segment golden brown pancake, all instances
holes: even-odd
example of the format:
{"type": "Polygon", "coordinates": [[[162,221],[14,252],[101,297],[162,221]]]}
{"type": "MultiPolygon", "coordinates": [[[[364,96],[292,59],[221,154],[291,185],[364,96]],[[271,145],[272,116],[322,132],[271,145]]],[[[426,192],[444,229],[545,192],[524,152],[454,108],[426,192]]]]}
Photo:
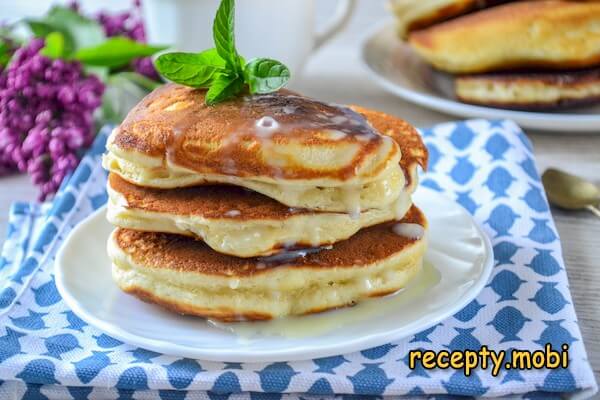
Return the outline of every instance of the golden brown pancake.
{"type": "Polygon", "coordinates": [[[127,182],[115,174],[110,174],[108,182],[109,198],[107,216],[110,223],[119,227],[143,231],[162,232],[193,236],[206,242],[214,251],[239,257],[266,256],[278,252],[283,248],[303,248],[329,245],[348,238],[364,227],[402,218],[411,205],[411,195],[416,187],[416,164],[411,171],[411,186],[407,186],[397,201],[388,208],[365,210],[355,216],[345,213],[322,212],[288,207],[268,197],[246,189],[229,185],[211,185],[172,189],[143,188],[127,182]]]}
{"type": "Polygon", "coordinates": [[[540,68],[556,70],[591,67],[600,64],[600,30],[598,26],[600,19],[600,2],[572,2],[548,0],[516,2],[491,8],[461,17],[412,33],[409,37],[409,43],[421,56],[436,68],[451,73],[476,73],[511,69],[540,68]]]}
{"type": "MultiPolygon", "coordinates": [[[[113,264],[113,277],[121,289],[143,300],[158,304],[180,313],[228,321],[269,319],[282,316],[307,314],[350,305],[366,298],[392,293],[405,286],[421,267],[426,244],[424,237],[408,237],[399,235],[396,223],[390,222],[363,229],[348,239],[337,243],[330,248],[308,252],[304,255],[286,253],[266,258],[239,258],[218,253],[202,242],[185,236],[117,229],[110,238],[108,248],[113,264]]],[[[426,218],[414,205],[400,223],[426,227],[426,218]]]]}
{"type": "MultiPolygon", "coordinates": [[[[361,209],[384,207],[392,203],[399,195],[405,183],[398,164],[401,157],[399,144],[371,125],[364,116],[346,107],[330,105],[283,90],[274,94],[242,97],[210,107],[204,104],[204,91],[175,85],[165,85],[148,96],[132,110],[125,121],[109,138],[104,164],[107,169],[140,186],[167,188],[183,187],[209,183],[224,183],[245,187],[267,195],[289,206],[329,211],[348,211],[351,202],[361,209]]],[[[415,135],[411,140],[420,140],[415,130],[403,121],[395,119],[397,124],[392,132],[408,138],[415,135]]],[[[426,153],[421,142],[421,153],[426,153]]]]}
{"type": "Polygon", "coordinates": [[[165,160],[169,157],[171,162],[200,174],[215,175],[234,175],[242,178],[261,177],[286,180],[320,181],[328,178],[334,181],[344,181],[362,177],[367,179],[377,175],[384,168],[387,160],[398,153],[398,147],[386,145],[386,138],[370,127],[362,117],[344,108],[331,105],[301,96],[286,90],[271,94],[240,97],[212,106],[204,104],[205,91],[168,83],[146,97],[131,111],[114,136],[112,146],[119,151],[130,151],[165,160]],[[266,135],[273,147],[278,147],[280,160],[268,160],[264,151],[264,145],[261,141],[266,135]],[[330,153],[334,165],[325,166],[312,154],[305,154],[309,150],[330,153]],[[349,152],[350,156],[335,159],[339,152],[349,152]],[[299,150],[299,155],[285,150],[299,150]],[[256,127],[262,119],[264,126],[256,127]]]}
{"type": "Polygon", "coordinates": [[[422,29],[464,14],[480,9],[510,1],[511,0],[390,0],[390,6],[396,17],[398,33],[402,38],[406,38],[408,33],[417,30],[422,29]]]}
{"type": "Polygon", "coordinates": [[[404,173],[407,187],[413,184],[411,181],[413,174],[409,173],[418,165],[426,171],[428,163],[428,151],[420,135],[412,125],[400,118],[390,115],[386,113],[369,109],[355,105],[351,105],[350,108],[365,117],[370,124],[379,132],[384,135],[391,137],[399,146],[402,156],[400,163],[401,168],[404,173]]]}
{"type": "Polygon", "coordinates": [[[107,215],[110,222],[116,226],[136,230],[183,234],[203,239],[213,250],[240,257],[265,256],[275,253],[284,247],[300,248],[327,245],[346,239],[363,227],[401,218],[411,205],[411,196],[417,185],[417,167],[427,163],[427,151],[418,133],[406,122],[385,114],[353,106],[356,112],[366,116],[379,131],[393,138],[399,146],[403,154],[400,165],[406,184],[395,201],[385,207],[366,209],[355,215],[350,215],[346,212],[328,212],[288,207],[266,196],[231,185],[205,185],[188,188],[158,189],[143,187],[129,183],[116,174],[111,173],[108,184],[109,201],[107,215]]]}
{"type": "Polygon", "coordinates": [[[562,109],[577,106],[594,104],[600,101],[600,68],[576,71],[524,73],[526,72],[486,74],[456,77],[455,90],[457,98],[464,102],[482,105],[514,109],[562,109]]]}

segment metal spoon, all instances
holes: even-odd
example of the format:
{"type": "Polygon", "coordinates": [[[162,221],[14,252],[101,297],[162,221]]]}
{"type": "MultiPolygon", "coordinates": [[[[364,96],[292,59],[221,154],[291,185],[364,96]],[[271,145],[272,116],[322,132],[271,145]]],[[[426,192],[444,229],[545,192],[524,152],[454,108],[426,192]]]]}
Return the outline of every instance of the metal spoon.
{"type": "Polygon", "coordinates": [[[548,198],[551,203],[562,208],[574,210],[583,209],[587,209],[600,218],[600,210],[597,208],[600,203],[600,189],[592,183],[581,178],[553,168],[545,170],[542,176],[542,181],[548,198]]]}

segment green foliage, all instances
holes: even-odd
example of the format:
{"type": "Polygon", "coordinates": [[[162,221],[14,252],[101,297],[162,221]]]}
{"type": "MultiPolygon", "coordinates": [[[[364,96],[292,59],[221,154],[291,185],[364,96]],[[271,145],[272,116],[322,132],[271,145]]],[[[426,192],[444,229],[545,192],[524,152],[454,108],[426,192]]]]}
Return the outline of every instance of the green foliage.
{"type": "Polygon", "coordinates": [[[213,37],[215,48],[198,53],[169,53],[161,55],[157,60],[155,65],[160,74],[171,81],[196,88],[208,88],[205,100],[207,104],[212,105],[236,96],[248,86],[250,93],[257,94],[275,92],[286,84],[290,78],[290,71],[285,65],[275,60],[263,58],[251,60],[248,64],[237,52],[234,33],[235,5],[235,0],[222,0],[216,14],[213,24],[213,37]]]}

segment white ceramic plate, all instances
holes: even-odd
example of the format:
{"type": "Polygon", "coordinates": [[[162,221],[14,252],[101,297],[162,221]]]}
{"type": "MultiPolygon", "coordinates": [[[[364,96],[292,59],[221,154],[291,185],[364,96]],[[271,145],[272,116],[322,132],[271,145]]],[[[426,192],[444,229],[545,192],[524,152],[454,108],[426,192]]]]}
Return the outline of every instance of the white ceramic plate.
{"type": "Polygon", "coordinates": [[[485,285],[493,267],[493,254],[489,240],[465,210],[454,202],[427,188],[420,188],[415,195],[415,202],[427,215],[429,222],[429,246],[424,269],[406,289],[395,295],[366,301],[355,307],[278,321],[221,325],[217,326],[199,318],[179,316],[138,300],[121,292],[112,281],[110,263],[105,250],[105,243],[113,227],[105,219],[105,209],[99,210],[75,228],[65,242],[58,255],[55,270],[56,285],[64,300],[83,320],[118,339],[134,345],[170,355],[224,362],[285,361],[315,358],[348,353],[388,343],[419,332],[454,314],[470,302],[485,285]]]}
{"type": "Polygon", "coordinates": [[[447,75],[435,72],[404,43],[397,38],[393,22],[388,22],[375,28],[364,40],[362,48],[362,59],[372,79],[386,90],[408,101],[431,109],[466,118],[511,119],[523,127],[567,134],[575,132],[600,134],[600,106],[588,107],[567,112],[535,112],[515,111],[465,104],[454,99],[452,95],[452,79],[447,75]]]}

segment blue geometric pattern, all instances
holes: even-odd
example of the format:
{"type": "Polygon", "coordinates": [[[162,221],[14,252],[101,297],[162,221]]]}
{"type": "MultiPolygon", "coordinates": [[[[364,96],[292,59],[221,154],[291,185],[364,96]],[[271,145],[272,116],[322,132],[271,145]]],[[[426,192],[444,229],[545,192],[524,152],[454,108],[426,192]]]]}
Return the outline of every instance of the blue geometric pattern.
{"type": "Polygon", "coordinates": [[[336,394],[343,398],[359,399],[409,395],[419,397],[448,398],[513,395],[529,399],[562,398],[562,394],[591,394],[597,388],[586,355],[569,291],[559,240],[535,165],[529,140],[515,124],[509,121],[471,121],[442,124],[422,132],[431,154],[430,170],[421,177],[421,184],[443,193],[469,211],[492,240],[495,257],[494,273],[479,296],[454,316],[404,340],[355,353],[298,362],[258,363],[218,363],[169,356],[128,345],[88,325],[66,307],[56,289],[53,276],[53,261],[60,243],[77,223],[106,202],[105,184],[106,176],[99,163],[109,128],[103,130],[75,173],[63,185],[53,204],[15,203],[10,211],[8,236],[0,256],[0,398],[49,399],[276,399],[323,398],[336,394]],[[547,342],[557,349],[564,343],[570,346],[570,368],[551,371],[501,370],[499,378],[492,377],[489,370],[477,370],[467,378],[461,371],[408,369],[408,352],[415,349],[432,350],[474,349],[484,344],[493,350],[542,349],[547,342]]]}

